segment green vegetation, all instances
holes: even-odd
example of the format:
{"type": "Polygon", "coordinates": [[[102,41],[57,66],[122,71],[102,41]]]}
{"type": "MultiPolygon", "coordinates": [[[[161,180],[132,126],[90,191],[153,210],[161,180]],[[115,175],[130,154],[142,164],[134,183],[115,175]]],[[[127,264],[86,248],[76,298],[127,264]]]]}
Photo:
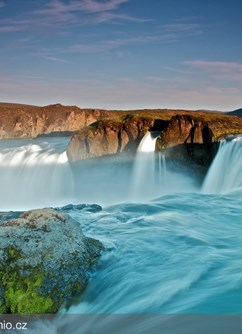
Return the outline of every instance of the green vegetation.
{"type": "Polygon", "coordinates": [[[34,314],[53,313],[57,311],[57,307],[55,305],[53,301],[50,297],[41,296],[39,291],[43,283],[44,278],[44,274],[36,270],[24,277],[21,275],[19,270],[15,270],[7,269],[6,271],[0,270],[0,279],[3,287],[5,291],[4,295],[4,299],[0,303],[0,313],[23,314],[34,314]]]}
{"type": "Polygon", "coordinates": [[[237,129],[239,128],[234,128],[228,129],[217,131],[215,132],[215,136],[216,140],[219,140],[224,138],[225,136],[229,135],[233,135],[242,134],[242,126],[241,128],[237,129]]]}

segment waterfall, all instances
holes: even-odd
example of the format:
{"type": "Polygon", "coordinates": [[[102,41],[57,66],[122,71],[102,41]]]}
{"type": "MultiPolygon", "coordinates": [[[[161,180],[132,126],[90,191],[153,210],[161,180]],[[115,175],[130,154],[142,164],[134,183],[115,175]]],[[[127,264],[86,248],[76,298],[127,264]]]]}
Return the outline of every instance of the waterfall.
{"type": "Polygon", "coordinates": [[[239,136],[230,138],[221,142],[218,152],[211,166],[205,179],[203,184],[202,191],[206,193],[224,193],[235,190],[242,187],[242,136],[239,136]]]}
{"type": "Polygon", "coordinates": [[[64,198],[71,197],[73,189],[73,183],[71,170],[66,153],[63,149],[66,146],[59,142],[53,140],[41,142],[36,140],[31,142],[15,141],[5,141],[1,142],[0,153],[0,175],[1,189],[4,189],[0,195],[1,210],[9,210],[14,203],[16,209],[34,208],[41,206],[49,206],[66,202],[64,198]]]}
{"type": "Polygon", "coordinates": [[[159,185],[163,185],[161,184],[165,182],[166,171],[167,173],[166,160],[165,155],[160,152],[158,152],[158,169],[159,181],[159,185]]]}
{"type": "Polygon", "coordinates": [[[132,194],[133,200],[140,199],[150,199],[153,197],[159,196],[160,194],[162,183],[164,179],[165,165],[165,156],[159,152],[158,157],[155,151],[156,140],[158,136],[157,133],[147,132],[141,141],[138,147],[135,159],[133,171],[132,194]]]}
{"type": "Polygon", "coordinates": [[[138,147],[137,151],[140,152],[144,152],[151,153],[153,155],[155,151],[155,148],[157,136],[153,136],[151,132],[147,132],[145,136],[142,139],[138,147]]]}
{"type": "Polygon", "coordinates": [[[63,206],[70,203],[74,204],[81,203],[96,203],[103,206],[130,200],[150,200],[164,194],[191,189],[191,180],[184,175],[167,171],[165,156],[160,152],[155,152],[157,133],[148,132],[142,140],[137,151],[135,161],[133,165],[128,162],[121,162],[118,158],[114,161],[108,159],[106,160],[91,159],[73,164],[68,162],[66,150],[68,143],[68,138],[53,138],[33,140],[7,140],[0,141],[0,182],[2,191],[0,193],[0,211],[21,210],[54,206],[63,206]]]}

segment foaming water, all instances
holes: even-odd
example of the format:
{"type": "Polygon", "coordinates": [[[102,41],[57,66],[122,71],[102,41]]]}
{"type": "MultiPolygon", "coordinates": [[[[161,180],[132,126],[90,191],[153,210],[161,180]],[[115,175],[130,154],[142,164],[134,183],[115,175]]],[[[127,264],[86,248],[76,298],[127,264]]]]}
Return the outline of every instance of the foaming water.
{"type": "MultiPolygon", "coordinates": [[[[52,325],[57,334],[65,322],[66,328],[60,333],[105,333],[105,328],[109,328],[118,333],[120,328],[127,326],[127,332],[146,333],[158,324],[164,326],[165,320],[164,315],[190,314],[241,314],[242,282],[241,260],[242,246],[241,221],[242,210],[240,197],[234,196],[203,195],[198,193],[183,193],[162,197],[151,202],[131,204],[129,203],[106,207],[102,212],[86,214],[75,211],[70,212],[71,216],[80,222],[85,234],[98,239],[102,241],[106,248],[96,270],[84,294],[76,304],[67,309],[63,309],[59,317],[52,325]],[[135,318],[126,324],[122,323],[126,318],[115,318],[112,314],[135,315],[163,315],[159,318],[149,317],[135,318]],[[76,318],[68,317],[68,314],[94,315],[92,317],[76,318]]],[[[178,333],[179,324],[166,333],[178,333]]],[[[204,333],[204,328],[198,323],[199,329],[193,333],[204,333]]],[[[46,333],[46,329],[37,333],[46,333]]],[[[120,333],[127,333],[124,329],[120,333]]]]}
{"type": "Polygon", "coordinates": [[[236,199],[227,200],[222,197],[189,193],[162,197],[150,203],[130,204],[125,204],[108,207],[103,212],[91,215],[91,225],[84,216],[73,214],[74,218],[79,220],[86,234],[92,235],[102,241],[109,250],[102,258],[98,272],[94,276],[79,305],[71,307],[68,313],[115,313],[119,314],[140,313],[204,313],[208,312],[221,313],[232,313],[241,312],[242,282],[241,259],[242,246],[241,219],[242,210],[240,200],[236,199]]]}
{"type": "MultiPolygon", "coordinates": [[[[156,320],[143,317],[131,328],[128,323],[125,331],[119,331],[120,323],[109,315],[200,314],[234,314],[241,313],[242,287],[241,255],[242,251],[241,217],[242,213],[241,198],[242,192],[239,186],[242,178],[236,164],[240,165],[240,151],[241,143],[238,139],[229,143],[224,143],[219,150],[204,185],[203,190],[210,186],[213,192],[220,192],[220,182],[223,189],[235,190],[224,195],[218,194],[210,195],[194,189],[191,178],[185,175],[170,172],[162,155],[155,155],[153,148],[151,160],[147,166],[154,165],[156,175],[155,182],[155,192],[148,193],[147,177],[145,172],[140,180],[143,186],[135,203],[131,201],[128,190],[132,184],[132,165],[125,163],[82,163],[71,166],[66,159],[66,143],[59,139],[55,141],[41,142],[17,142],[1,143],[0,152],[0,181],[4,190],[1,194],[1,206],[7,205],[16,210],[20,204],[36,207],[44,203],[49,206],[63,203],[86,202],[106,203],[103,211],[94,213],[69,209],[69,214],[81,224],[84,233],[103,242],[105,249],[85,292],[69,309],[62,309],[57,319],[49,325],[43,322],[38,323],[31,333],[60,333],[64,334],[97,333],[151,333],[156,320]],[[84,317],[82,324],[78,318],[67,317],[74,314],[93,315],[90,321],[84,317]],[[231,171],[236,177],[229,181],[231,171]],[[115,206],[107,204],[116,202],[115,206]],[[222,175],[222,164],[225,170],[222,175]],[[152,200],[155,193],[157,198],[152,200]],[[217,175],[219,180],[215,182],[217,175]]],[[[177,334],[177,326],[175,330],[166,332],[177,334]]]]}
{"type": "Polygon", "coordinates": [[[221,142],[220,145],[219,150],[211,166],[203,184],[202,191],[206,193],[224,193],[232,191],[242,187],[242,136],[238,136],[230,139],[231,140],[221,142]]]}

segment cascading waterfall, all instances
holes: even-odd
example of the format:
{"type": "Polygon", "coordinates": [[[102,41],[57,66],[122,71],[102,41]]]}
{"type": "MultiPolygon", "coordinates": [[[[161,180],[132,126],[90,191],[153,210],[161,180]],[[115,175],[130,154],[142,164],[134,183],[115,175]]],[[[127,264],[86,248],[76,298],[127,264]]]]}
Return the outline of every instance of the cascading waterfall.
{"type": "Polygon", "coordinates": [[[167,173],[166,160],[165,155],[160,152],[158,152],[158,169],[159,181],[159,185],[163,185],[161,184],[165,182],[166,171],[167,173]]]}
{"type": "Polygon", "coordinates": [[[148,153],[152,153],[152,156],[155,150],[155,148],[157,136],[156,136],[150,132],[147,132],[145,136],[142,139],[138,147],[137,151],[139,152],[148,153]]]}
{"type": "Polygon", "coordinates": [[[101,162],[94,159],[73,164],[68,162],[66,150],[69,138],[49,138],[45,139],[0,141],[0,183],[4,191],[0,195],[0,210],[23,210],[48,206],[60,206],[68,204],[87,203],[97,203],[103,206],[125,201],[149,200],[167,193],[172,193],[192,189],[191,179],[182,174],[171,173],[166,167],[165,156],[160,152],[155,152],[155,146],[157,134],[148,132],[141,142],[139,146],[134,165],[127,161],[121,162],[117,159],[113,161],[106,160],[101,162]]]}
{"type": "Polygon", "coordinates": [[[191,181],[192,181],[189,177],[183,174],[168,170],[165,155],[161,152],[155,152],[156,140],[158,136],[158,132],[147,132],[141,141],[138,147],[134,163],[131,187],[132,201],[140,201],[153,199],[162,195],[178,192],[190,191],[194,189],[194,186],[191,181]]]}
{"type": "Polygon", "coordinates": [[[203,193],[224,193],[232,191],[242,187],[242,136],[237,136],[226,140],[222,141],[216,156],[209,170],[204,182],[202,189],[203,193]]]}
{"type": "Polygon", "coordinates": [[[16,209],[35,208],[41,206],[47,206],[58,205],[65,202],[65,198],[72,196],[73,190],[73,183],[71,170],[66,153],[63,149],[64,144],[54,140],[47,142],[40,142],[36,140],[31,142],[15,141],[5,141],[1,143],[0,153],[0,176],[1,188],[5,190],[1,195],[1,210],[7,210],[12,208],[13,202],[16,209]]]}
{"type": "Polygon", "coordinates": [[[163,174],[165,170],[165,157],[159,154],[157,162],[157,156],[155,150],[157,135],[156,133],[148,132],[142,139],[138,147],[135,159],[133,173],[133,180],[132,187],[133,199],[146,198],[151,198],[159,195],[159,188],[161,184],[163,178],[163,174]],[[158,161],[158,166],[156,165],[158,161]]]}

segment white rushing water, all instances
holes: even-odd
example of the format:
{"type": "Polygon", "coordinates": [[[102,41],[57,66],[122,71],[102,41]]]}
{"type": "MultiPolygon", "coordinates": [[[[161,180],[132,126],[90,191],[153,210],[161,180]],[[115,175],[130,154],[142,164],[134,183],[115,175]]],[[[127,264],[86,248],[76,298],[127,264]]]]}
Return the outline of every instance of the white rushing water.
{"type": "Polygon", "coordinates": [[[132,194],[134,199],[138,199],[140,194],[146,198],[150,198],[154,195],[156,186],[155,185],[157,181],[155,170],[155,153],[156,137],[151,132],[147,132],[145,136],[142,139],[138,147],[134,163],[133,173],[132,190],[132,194]]]}
{"type": "Polygon", "coordinates": [[[149,200],[158,197],[163,194],[173,193],[181,191],[191,191],[195,189],[191,180],[186,174],[179,174],[169,170],[166,165],[166,157],[160,152],[155,152],[157,133],[147,132],[139,144],[135,158],[133,169],[131,184],[132,201],[143,200],[149,200]]]}
{"type": "Polygon", "coordinates": [[[155,154],[155,140],[149,132],[140,144],[136,159],[134,168],[132,173],[133,166],[131,162],[90,160],[74,164],[68,162],[66,151],[69,139],[63,138],[53,138],[24,141],[20,140],[0,141],[0,183],[4,192],[0,193],[0,210],[23,210],[47,206],[60,206],[71,203],[97,203],[103,205],[108,205],[120,202],[129,201],[146,200],[157,197],[165,193],[173,193],[181,189],[194,190],[193,180],[183,174],[170,173],[166,167],[165,156],[155,154]]]}
{"type": "Polygon", "coordinates": [[[46,141],[37,140],[33,141],[2,141],[0,149],[0,178],[1,188],[5,190],[0,196],[1,210],[36,208],[36,206],[50,206],[64,204],[67,198],[70,199],[73,193],[73,179],[71,169],[67,157],[65,149],[67,143],[67,139],[58,140],[50,139],[46,141]]]}
{"type": "Polygon", "coordinates": [[[142,139],[138,147],[137,151],[138,153],[141,152],[151,153],[153,154],[155,150],[156,144],[156,142],[157,136],[148,131],[144,137],[142,139]]]}
{"type": "MultiPolygon", "coordinates": [[[[71,334],[108,333],[129,334],[133,333],[138,334],[160,333],[169,334],[203,334],[209,320],[208,314],[221,314],[220,318],[211,319],[221,325],[221,319],[226,319],[219,330],[207,331],[205,333],[231,333],[231,321],[228,314],[241,313],[242,283],[241,258],[242,248],[241,218],[242,212],[240,196],[223,197],[215,195],[204,195],[200,193],[185,193],[163,196],[155,201],[136,204],[126,203],[104,208],[101,212],[87,214],[74,211],[68,213],[80,223],[85,234],[102,241],[106,248],[83,296],[68,309],[63,309],[60,315],[53,323],[47,322],[37,324],[32,334],[47,334],[52,333],[71,334]],[[188,331],[183,329],[186,322],[193,325],[188,331]],[[229,330],[225,331],[225,323],[230,324],[229,330]],[[182,321],[176,323],[179,313],[182,321]],[[195,320],[191,314],[196,314],[195,320]]],[[[241,332],[232,330],[233,334],[241,332]]]]}
{"type": "Polygon", "coordinates": [[[218,152],[210,168],[203,184],[202,191],[206,193],[224,193],[236,190],[242,187],[242,138],[240,135],[229,140],[225,140],[221,142],[218,152]]]}

